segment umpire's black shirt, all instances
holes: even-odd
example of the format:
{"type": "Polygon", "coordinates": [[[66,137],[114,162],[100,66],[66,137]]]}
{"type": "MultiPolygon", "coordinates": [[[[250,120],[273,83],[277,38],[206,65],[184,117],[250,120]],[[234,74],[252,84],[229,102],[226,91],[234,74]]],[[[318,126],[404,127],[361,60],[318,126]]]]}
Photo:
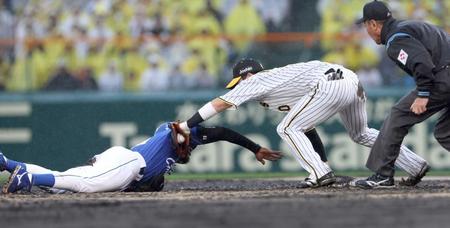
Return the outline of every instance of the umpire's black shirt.
{"type": "Polygon", "coordinates": [[[435,74],[442,70],[450,64],[450,36],[443,30],[433,25],[417,21],[402,21],[391,18],[384,22],[381,33],[381,40],[382,44],[386,45],[387,54],[397,65],[407,73],[414,77],[417,87],[419,97],[428,97],[432,89],[435,74]]]}

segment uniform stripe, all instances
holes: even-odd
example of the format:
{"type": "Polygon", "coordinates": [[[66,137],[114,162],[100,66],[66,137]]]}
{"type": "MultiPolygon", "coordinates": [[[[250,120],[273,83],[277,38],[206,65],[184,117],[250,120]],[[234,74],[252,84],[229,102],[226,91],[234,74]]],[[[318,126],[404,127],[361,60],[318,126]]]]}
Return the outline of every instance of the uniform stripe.
{"type": "Polygon", "coordinates": [[[305,105],[297,112],[284,129],[284,133],[286,134],[293,145],[297,152],[303,160],[313,171],[317,179],[319,179],[319,177],[316,171],[312,165],[305,159],[295,142],[289,134],[288,135],[287,129],[293,121],[308,105],[311,102],[315,95],[317,91],[317,88],[314,92],[314,93],[305,105]]]}
{"type": "Polygon", "coordinates": [[[396,33],[391,36],[386,43],[386,51],[389,48],[391,43],[395,38],[400,37],[412,37],[409,34],[400,32],[398,33],[396,33]]]}
{"type": "Polygon", "coordinates": [[[55,177],[78,177],[84,179],[92,179],[98,177],[99,177],[108,173],[115,170],[128,164],[137,160],[139,159],[134,159],[132,160],[131,160],[118,166],[107,171],[103,173],[96,175],[97,176],[86,177],[74,175],[55,175],[55,177]]]}

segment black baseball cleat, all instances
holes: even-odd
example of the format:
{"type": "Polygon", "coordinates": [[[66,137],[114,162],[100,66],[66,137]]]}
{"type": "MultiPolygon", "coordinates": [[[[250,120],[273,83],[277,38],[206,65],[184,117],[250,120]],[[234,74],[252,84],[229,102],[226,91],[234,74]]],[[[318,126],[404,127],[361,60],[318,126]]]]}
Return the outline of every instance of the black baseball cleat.
{"type": "Polygon", "coordinates": [[[297,188],[301,188],[301,189],[305,188],[309,188],[318,187],[317,182],[316,182],[310,178],[308,177],[306,178],[304,179],[306,180],[301,181],[297,187],[297,188]]]}
{"type": "Polygon", "coordinates": [[[406,179],[402,179],[399,183],[399,185],[404,186],[414,186],[421,182],[422,179],[427,173],[430,169],[431,168],[426,162],[422,167],[418,175],[416,176],[411,176],[411,175],[406,179]]]}
{"type": "Polygon", "coordinates": [[[296,187],[299,188],[313,188],[325,186],[328,186],[336,182],[336,178],[334,174],[335,173],[331,171],[320,178],[316,181],[308,177],[304,180],[300,182],[300,184],[296,187]]]}
{"type": "Polygon", "coordinates": [[[336,178],[334,172],[332,171],[323,176],[317,180],[317,186],[328,186],[336,182],[336,178]]]}
{"type": "Polygon", "coordinates": [[[360,188],[365,189],[384,188],[391,188],[395,187],[394,181],[393,177],[384,176],[379,174],[374,174],[366,179],[360,180],[355,181],[353,185],[360,188]]]}

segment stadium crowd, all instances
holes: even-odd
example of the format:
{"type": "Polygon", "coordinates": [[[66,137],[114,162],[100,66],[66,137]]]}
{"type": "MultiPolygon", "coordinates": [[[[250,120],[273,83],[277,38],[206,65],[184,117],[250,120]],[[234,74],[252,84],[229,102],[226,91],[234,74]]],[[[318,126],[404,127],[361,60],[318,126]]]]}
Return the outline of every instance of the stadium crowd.
{"type": "MultiPolygon", "coordinates": [[[[221,87],[229,77],[230,67],[237,58],[247,52],[251,46],[252,37],[277,30],[286,19],[292,0],[108,0],[0,0],[0,90],[12,92],[62,90],[94,90],[114,92],[119,91],[163,91],[177,89],[208,89],[221,87]]],[[[374,87],[385,85],[406,86],[414,84],[409,77],[402,77],[402,73],[365,34],[362,27],[354,26],[354,21],[359,18],[365,1],[357,0],[317,0],[317,11],[321,19],[317,30],[321,32],[320,46],[324,54],[321,60],[339,63],[357,72],[364,85],[374,87]]],[[[390,0],[389,5],[395,17],[424,20],[450,29],[450,0],[390,0]]]]}
{"type": "Polygon", "coordinates": [[[221,72],[233,58],[246,50],[250,44],[248,39],[232,39],[228,37],[251,37],[262,34],[281,21],[287,9],[288,0],[271,0],[262,2],[258,0],[182,0],[173,1],[153,0],[80,0],[76,1],[30,0],[4,0],[0,7],[1,46],[0,61],[0,88],[9,91],[67,90],[136,91],[161,91],[180,88],[189,89],[214,88],[220,81],[221,72]]]}

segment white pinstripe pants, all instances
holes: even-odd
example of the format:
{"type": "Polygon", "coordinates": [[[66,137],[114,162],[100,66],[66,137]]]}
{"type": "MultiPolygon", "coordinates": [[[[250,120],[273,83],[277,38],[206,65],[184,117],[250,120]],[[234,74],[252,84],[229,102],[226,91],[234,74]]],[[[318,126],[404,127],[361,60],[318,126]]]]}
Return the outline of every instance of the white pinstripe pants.
{"type": "MultiPolygon", "coordinates": [[[[358,84],[358,78],[351,70],[343,69],[344,74],[344,79],[331,81],[321,80],[316,87],[307,95],[299,99],[295,106],[294,105],[278,126],[277,131],[280,136],[290,147],[293,154],[296,159],[305,170],[311,174],[310,178],[317,179],[333,170],[326,163],[322,162],[318,154],[315,152],[311,143],[305,135],[304,132],[325,121],[336,113],[339,113],[345,127],[353,141],[364,146],[371,147],[374,143],[379,132],[376,129],[368,128],[365,100],[357,96],[358,84]]],[[[395,164],[412,176],[419,173],[422,166],[426,161],[411,151],[406,146],[402,145],[400,154],[395,164]]]]}

